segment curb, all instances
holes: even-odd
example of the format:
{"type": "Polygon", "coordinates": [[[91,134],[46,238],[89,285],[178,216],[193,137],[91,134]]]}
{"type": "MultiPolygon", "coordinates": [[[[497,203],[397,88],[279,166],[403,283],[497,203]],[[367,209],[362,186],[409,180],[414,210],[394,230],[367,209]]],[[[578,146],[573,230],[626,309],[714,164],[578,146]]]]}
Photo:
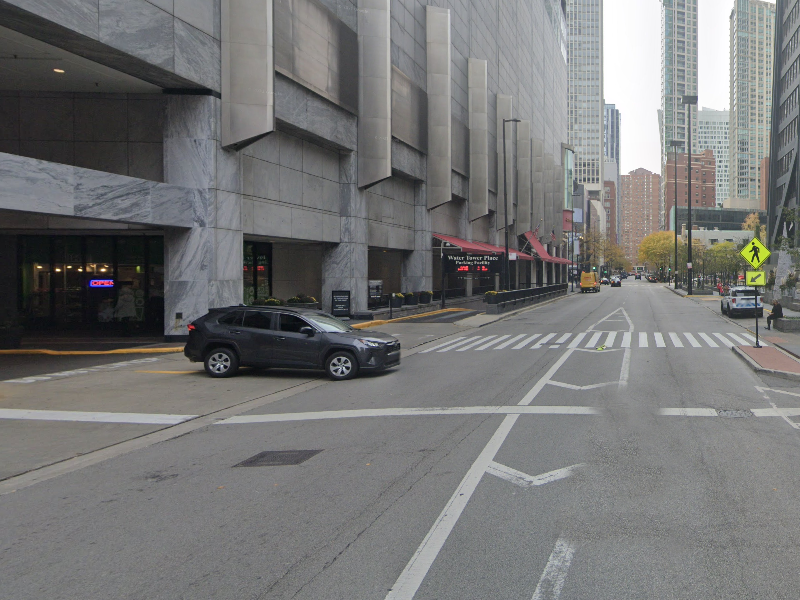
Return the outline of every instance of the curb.
{"type": "Polygon", "coordinates": [[[773,376],[793,381],[800,382],[800,374],[764,368],[754,361],[745,353],[740,350],[737,346],[733,346],[731,349],[733,353],[745,362],[754,372],[773,376]]]}
{"type": "Polygon", "coordinates": [[[579,293],[567,293],[566,295],[558,297],[536,304],[532,306],[526,307],[498,315],[498,319],[490,322],[479,325],[478,328],[490,325],[502,320],[508,317],[539,308],[540,307],[571,297],[577,297],[579,293]]]}
{"type": "Polygon", "coordinates": [[[473,309],[461,308],[446,308],[433,311],[421,313],[416,313],[412,315],[405,316],[392,319],[367,321],[353,325],[351,326],[355,329],[366,329],[372,326],[378,326],[390,323],[398,322],[450,312],[463,312],[472,310],[473,309]]]}
{"type": "Polygon", "coordinates": [[[63,356],[88,355],[104,355],[127,354],[145,354],[168,353],[174,353],[183,352],[184,346],[179,347],[159,348],[138,348],[89,351],[61,351],[45,349],[24,349],[0,350],[0,355],[40,355],[63,356]]]}

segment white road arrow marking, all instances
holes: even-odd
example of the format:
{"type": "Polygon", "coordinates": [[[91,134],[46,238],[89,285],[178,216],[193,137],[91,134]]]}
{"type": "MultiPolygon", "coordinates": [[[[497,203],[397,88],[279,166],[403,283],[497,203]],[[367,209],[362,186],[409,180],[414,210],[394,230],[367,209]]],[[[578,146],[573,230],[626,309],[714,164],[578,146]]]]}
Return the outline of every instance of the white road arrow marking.
{"type": "Polygon", "coordinates": [[[585,466],[583,463],[545,473],[537,476],[532,476],[502,464],[492,461],[489,465],[486,472],[524,488],[529,488],[535,486],[539,486],[566,478],[570,476],[577,470],[585,466]]]}

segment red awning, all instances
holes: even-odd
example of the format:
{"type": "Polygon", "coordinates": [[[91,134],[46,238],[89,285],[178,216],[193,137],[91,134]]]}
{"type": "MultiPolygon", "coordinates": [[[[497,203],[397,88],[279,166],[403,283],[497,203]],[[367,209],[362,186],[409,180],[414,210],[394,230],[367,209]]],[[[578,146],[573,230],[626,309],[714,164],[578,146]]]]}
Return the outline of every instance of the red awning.
{"type": "Polygon", "coordinates": [[[544,247],[537,237],[534,236],[532,231],[527,231],[524,235],[533,248],[533,249],[542,261],[558,264],[567,264],[560,261],[567,260],[554,257],[548,254],[544,247]]]}
{"type": "MultiPolygon", "coordinates": [[[[505,254],[505,248],[482,242],[475,241],[471,242],[452,236],[434,233],[433,237],[460,249],[467,254],[505,254]]],[[[531,261],[536,259],[528,254],[516,250],[509,249],[509,253],[516,253],[519,260],[526,260],[531,261]]]]}

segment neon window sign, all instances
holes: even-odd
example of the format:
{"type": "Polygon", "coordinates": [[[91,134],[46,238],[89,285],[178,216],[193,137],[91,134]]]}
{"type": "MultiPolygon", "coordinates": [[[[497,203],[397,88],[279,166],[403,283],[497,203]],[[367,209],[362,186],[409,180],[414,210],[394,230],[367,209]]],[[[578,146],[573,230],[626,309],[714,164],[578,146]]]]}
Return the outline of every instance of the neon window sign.
{"type": "Polygon", "coordinates": [[[93,279],[89,281],[89,288],[114,288],[114,279],[93,279]]]}

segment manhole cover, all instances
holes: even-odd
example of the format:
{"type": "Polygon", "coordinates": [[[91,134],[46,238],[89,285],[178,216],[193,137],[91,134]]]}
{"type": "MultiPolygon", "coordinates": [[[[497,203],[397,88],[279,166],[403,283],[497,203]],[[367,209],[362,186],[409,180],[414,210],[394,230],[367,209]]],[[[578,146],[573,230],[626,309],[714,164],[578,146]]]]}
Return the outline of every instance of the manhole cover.
{"type": "Polygon", "coordinates": [[[236,467],[253,467],[300,465],[323,450],[291,450],[289,451],[266,451],[249,458],[239,464],[233,465],[236,467]]]}
{"type": "Polygon", "coordinates": [[[717,410],[719,417],[734,418],[752,417],[753,413],[749,410],[739,410],[721,409],[717,410]]]}

